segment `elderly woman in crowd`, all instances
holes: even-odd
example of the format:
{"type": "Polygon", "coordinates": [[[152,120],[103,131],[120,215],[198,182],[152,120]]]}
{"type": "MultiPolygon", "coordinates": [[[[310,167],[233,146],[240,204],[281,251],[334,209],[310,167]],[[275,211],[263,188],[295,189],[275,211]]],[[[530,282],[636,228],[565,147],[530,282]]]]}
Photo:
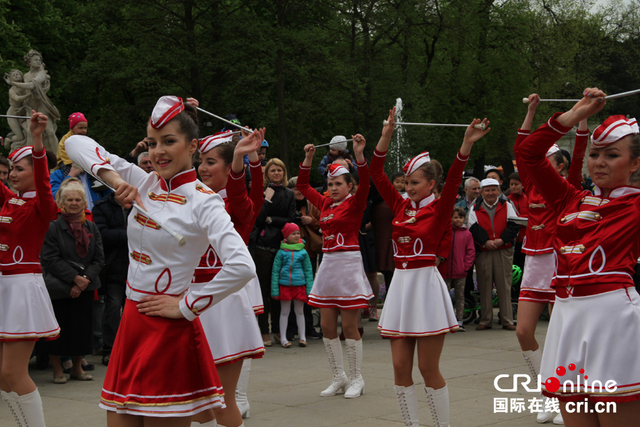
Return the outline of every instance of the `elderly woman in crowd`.
{"type": "Polygon", "coordinates": [[[50,224],[41,253],[41,263],[46,272],[45,281],[52,297],[54,311],[61,328],[61,334],[58,340],[45,343],[45,351],[49,353],[54,372],[54,383],[63,384],[67,382],[60,360],[60,355],[71,355],[74,363],[69,378],[82,381],[88,381],[94,379],[82,369],[82,355],[92,353],[92,303],[95,289],[100,287],[99,274],[104,262],[104,256],[101,236],[97,227],[93,222],[85,220],[85,211],[87,200],[83,185],[77,178],[71,178],[64,181],[56,195],[56,202],[61,211],[61,216],[50,224]]]}

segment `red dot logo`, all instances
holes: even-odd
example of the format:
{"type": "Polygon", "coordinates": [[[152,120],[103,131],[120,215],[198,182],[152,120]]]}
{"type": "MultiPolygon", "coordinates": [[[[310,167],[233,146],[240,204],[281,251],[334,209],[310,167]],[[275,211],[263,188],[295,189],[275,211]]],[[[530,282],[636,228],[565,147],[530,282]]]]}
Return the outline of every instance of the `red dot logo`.
{"type": "Polygon", "coordinates": [[[556,374],[559,376],[564,376],[566,372],[566,369],[562,366],[558,366],[556,370],[556,374]]]}
{"type": "Polygon", "coordinates": [[[584,369],[580,369],[579,372],[580,374],[584,374],[585,370],[584,369]]]}
{"type": "Polygon", "coordinates": [[[571,363],[573,364],[569,364],[568,367],[568,368],[570,371],[574,371],[576,368],[575,364],[571,363]]]}
{"type": "Polygon", "coordinates": [[[552,393],[558,391],[560,387],[560,381],[555,377],[549,377],[545,382],[545,390],[552,393]]]}

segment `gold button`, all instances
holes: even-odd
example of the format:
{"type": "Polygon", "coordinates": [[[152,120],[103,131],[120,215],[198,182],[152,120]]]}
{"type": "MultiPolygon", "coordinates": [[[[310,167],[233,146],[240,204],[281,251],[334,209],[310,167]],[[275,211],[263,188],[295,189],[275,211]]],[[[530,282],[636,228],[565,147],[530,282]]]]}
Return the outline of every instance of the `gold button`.
{"type": "Polygon", "coordinates": [[[597,220],[601,219],[601,215],[599,214],[595,214],[594,218],[597,220]]]}
{"type": "Polygon", "coordinates": [[[566,217],[562,217],[564,218],[560,218],[562,219],[559,221],[564,222],[566,221],[566,217]]]}
{"type": "Polygon", "coordinates": [[[563,252],[565,251],[565,247],[564,246],[560,248],[560,251],[563,252]]]}
{"type": "Polygon", "coordinates": [[[586,198],[582,198],[581,201],[581,203],[584,203],[585,199],[586,198]]]}
{"type": "Polygon", "coordinates": [[[153,197],[154,193],[153,192],[149,192],[148,195],[148,197],[151,197],[149,198],[153,197]]]}
{"type": "Polygon", "coordinates": [[[197,189],[199,190],[203,188],[201,184],[197,184],[196,186],[196,190],[197,189]]]}
{"type": "Polygon", "coordinates": [[[583,253],[584,253],[586,249],[584,246],[580,248],[580,252],[583,253]]]}

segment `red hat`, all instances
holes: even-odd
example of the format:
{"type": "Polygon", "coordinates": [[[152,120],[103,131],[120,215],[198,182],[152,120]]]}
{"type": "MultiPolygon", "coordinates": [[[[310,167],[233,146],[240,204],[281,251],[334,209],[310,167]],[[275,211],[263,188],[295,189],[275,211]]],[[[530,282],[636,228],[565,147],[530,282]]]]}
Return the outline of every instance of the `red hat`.
{"type": "Polygon", "coordinates": [[[341,175],[349,173],[349,172],[344,166],[337,164],[331,164],[327,169],[327,177],[330,178],[336,178],[341,175]]]}
{"type": "Polygon", "coordinates": [[[635,118],[628,119],[623,115],[613,115],[608,118],[599,126],[595,130],[592,135],[592,145],[596,148],[601,148],[613,143],[629,135],[639,133],[639,128],[635,118]]]}
{"type": "Polygon", "coordinates": [[[71,129],[72,129],[79,123],[83,122],[87,122],[87,120],[82,112],[76,112],[72,114],[68,118],[70,130],[71,129]]]}
{"type": "Polygon", "coordinates": [[[181,98],[174,96],[162,96],[157,102],[152,112],[150,123],[153,129],[160,129],[185,109],[184,104],[181,98]]]}
{"type": "Polygon", "coordinates": [[[14,163],[17,162],[25,157],[32,155],[33,151],[33,146],[25,146],[15,150],[11,153],[10,153],[8,158],[14,163]]]}
{"type": "Polygon", "coordinates": [[[298,231],[299,231],[299,227],[296,224],[292,223],[286,223],[281,230],[284,238],[287,239],[293,232],[298,231]]]}
{"type": "Polygon", "coordinates": [[[418,169],[422,165],[425,163],[430,162],[430,157],[428,152],[424,152],[407,162],[403,168],[403,171],[407,176],[410,175],[418,169]]]}
{"type": "Polygon", "coordinates": [[[229,131],[219,132],[209,136],[202,138],[199,142],[198,151],[201,153],[205,153],[219,145],[226,143],[231,142],[233,137],[233,133],[230,129],[229,131]]]}

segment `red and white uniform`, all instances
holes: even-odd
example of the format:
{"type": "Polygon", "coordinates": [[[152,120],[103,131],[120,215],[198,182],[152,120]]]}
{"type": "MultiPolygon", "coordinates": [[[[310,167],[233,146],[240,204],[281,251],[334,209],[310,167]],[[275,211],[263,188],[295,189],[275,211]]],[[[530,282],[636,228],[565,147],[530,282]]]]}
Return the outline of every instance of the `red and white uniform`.
{"type": "Polygon", "coordinates": [[[396,268],[378,327],[382,336],[394,338],[407,337],[421,337],[446,333],[457,329],[458,325],[447,286],[434,264],[439,253],[439,248],[446,232],[451,230],[451,219],[458,188],[462,180],[462,173],[468,159],[458,154],[450,170],[440,199],[435,199],[433,194],[416,204],[412,200],[403,198],[395,189],[384,173],[385,153],[375,150],[371,165],[371,175],[374,183],[385,201],[394,213],[392,239],[396,268]]]}
{"type": "Polygon", "coordinates": [[[368,300],[373,297],[372,289],[365,274],[358,239],[360,227],[369,192],[369,170],[366,163],[357,164],[360,182],[357,192],[354,196],[350,195],[338,202],[329,197],[320,194],[309,186],[310,168],[300,165],[297,187],[307,200],[321,211],[320,226],[323,237],[323,259],[318,270],[309,298],[309,305],[322,308],[358,309],[368,307],[368,300]]]}
{"type": "Polygon", "coordinates": [[[637,356],[640,352],[640,298],[634,288],[632,276],[640,251],[640,189],[625,186],[614,189],[608,197],[602,197],[598,187],[593,197],[590,192],[578,190],[555,173],[545,156],[546,150],[570,129],[563,126],[555,119],[559,113],[521,143],[519,150],[522,163],[533,172],[531,179],[546,201],[558,214],[555,239],[553,245],[556,263],[553,285],[556,290],[556,301],[546,338],[541,371],[544,394],[566,400],[583,400],[587,395],[591,401],[627,401],[640,399],[640,362],[637,356]],[[564,393],[562,387],[556,391],[546,379],[555,376],[561,384],[568,380],[578,383],[577,375],[583,387],[578,391],[564,393]],[[615,381],[617,389],[612,392],[597,387],[594,393],[591,387],[594,381],[611,381],[615,381]],[[584,376],[588,376],[589,389],[584,391],[584,376]],[[566,372],[560,376],[555,370],[562,365],[566,372]],[[570,369],[569,364],[575,365],[575,369],[570,369]]]}
{"type": "MultiPolygon", "coordinates": [[[[206,336],[216,365],[222,365],[236,362],[245,358],[261,358],[265,350],[258,325],[248,291],[249,283],[245,287],[225,298],[221,302],[205,312],[200,318],[206,336]]],[[[258,206],[248,197],[245,185],[245,173],[236,176],[230,169],[227,187],[218,193],[224,200],[226,210],[229,214],[236,230],[247,244],[253,226],[256,208],[260,210],[263,198],[258,206]]],[[[189,291],[200,289],[215,277],[223,266],[213,247],[210,245],[195,271],[189,291]]],[[[255,173],[259,176],[252,184],[252,189],[256,188],[262,194],[262,174],[255,173]]],[[[262,171],[259,162],[256,168],[262,171]]]]}
{"type": "Polygon", "coordinates": [[[49,295],[43,280],[40,262],[40,252],[51,220],[55,220],[57,208],[51,193],[46,155],[44,151],[32,153],[35,186],[36,190],[14,195],[5,185],[0,185],[0,272],[0,341],[28,341],[42,338],[53,339],[58,337],[60,330],[53,311],[49,295]]]}
{"type": "MultiPolygon", "coordinates": [[[[518,217],[526,218],[528,217],[529,203],[527,195],[523,193],[519,194],[511,193],[507,196],[512,203],[512,205],[515,210],[518,217]]],[[[522,243],[525,237],[527,227],[521,227],[517,237],[516,238],[516,243],[522,243]]]]}
{"type": "MultiPolygon", "coordinates": [[[[531,176],[538,171],[530,170],[520,157],[519,149],[521,144],[531,133],[527,130],[518,129],[518,134],[514,148],[515,156],[521,180],[529,201],[528,210],[528,223],[522,248],[522,252],[526,254],[525,264],[519,300],[543,303],[555,303],[555,291],[550,287],[555,264],[553,253],[553,244],[556,230],[557,214],[553,208],[546,203],[544,198],[534,184],[531,176]]],[[[582,167],[589,136],[589,131],[577,130],[572,162],[569,171],[568,182],[578,190],[582,190],[581,183],[582,167]]]]}
{"type": "Polygon", "coordinates": [[[114,155],[110,154],[88,137],[72,136],[66,142],[66,150],[72,160],[95,176],[100,169],[115,170],[127,182],[137,187],[144,207],[163,224],[158,224],[133,209],[128,220],[127,232],[130,260],[127,283],[127,301],[103,386],[100,407],[125,414],[161,417],[188,416],[210,408],[223,405],[222,390],[211,354],[198,316],[212,306],[243,287],[254,275],[255,267],[244,242],[235,230],[221,198],[197,180],[195,169],[179,173],[167,182],[154,173],[150,174],[114,155]],[[179,308],[185,319],[176,320],[143,315],[137,312],[136,303],[146,295],[166,295],[178,297],[189,287],[195,269],[210,244],[224,265],[218,274],[201,289],[191,291],[180,301],[179,308]],[[160,227],[165,226],[183,235],[188,240],[183,247],[160,227]]]}

